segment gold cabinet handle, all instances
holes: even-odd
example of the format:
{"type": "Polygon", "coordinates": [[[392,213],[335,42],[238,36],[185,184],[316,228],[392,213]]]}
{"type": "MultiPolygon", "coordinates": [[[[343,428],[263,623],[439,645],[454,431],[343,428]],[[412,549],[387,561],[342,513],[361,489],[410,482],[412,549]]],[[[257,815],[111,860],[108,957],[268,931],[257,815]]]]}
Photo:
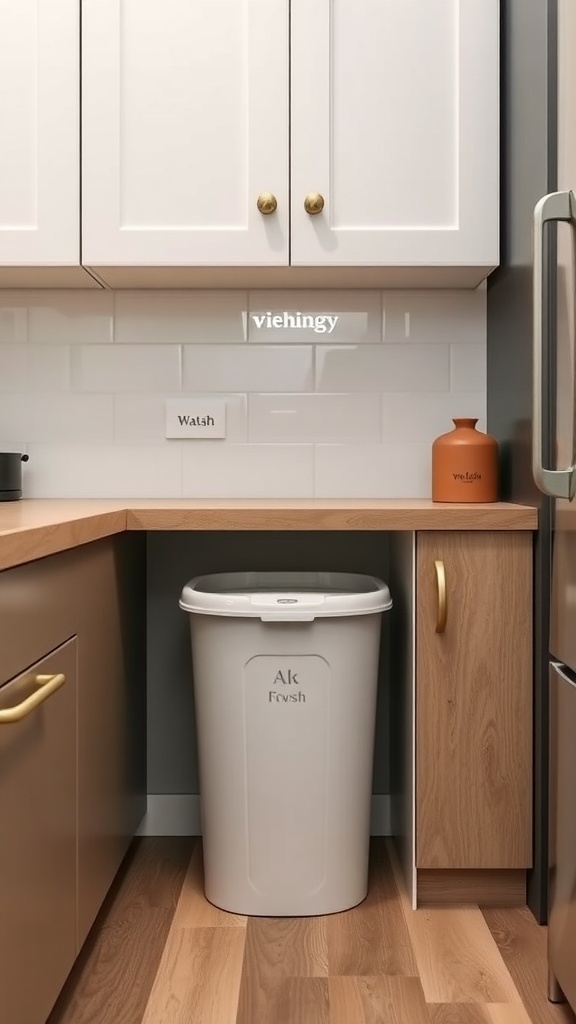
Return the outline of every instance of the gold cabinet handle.
{"type": "Polygon", "coordinates": [[[17,722],[28,716],[33,710],[45,701],[65,683],[65,675],[60,673],[55,675],[34,675],[33,683],[39,688],[22,702],[14,707],[0,710],[0,724],[5,724],[17,722]]]}
{"type": "Polygon", "coordinates": [[[275,196],[269,192],[264,192],[259,194],[257,201],[257,207],[260,213],[264,215],[269,215],[275,212],[277,208],[277,201],[275,196]]]}
{"type": "Polygon", "coordinates": [[[317,192],[312,192],[307,194],[304,200],[304,210],[310,215],[314,215],[318,214],[323,210],[325,203],[323,196],[317,192]]]}
{"type": "Polygon", "coordinates": [[[435,560],[434,564],[436,573],[438,600],[438,607],[436,629],[435,631],[438,635],[445,632],[447,621],[447,598],[446,577],[444,564],[442,560],[435,560]]]}

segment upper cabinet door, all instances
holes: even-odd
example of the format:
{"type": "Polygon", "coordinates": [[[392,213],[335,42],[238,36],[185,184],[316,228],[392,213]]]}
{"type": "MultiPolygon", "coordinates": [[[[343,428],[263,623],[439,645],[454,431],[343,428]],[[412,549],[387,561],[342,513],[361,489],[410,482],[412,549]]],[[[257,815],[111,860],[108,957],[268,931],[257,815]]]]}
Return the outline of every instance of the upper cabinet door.
{"type": "Polygon", "coordinates": [[[292,263],[296,265],[359,265],[434,266],[466,264],[492,267],[498,263],[498,0],[292,0],[292,263]],[[325,206],[320,214],[308,214],[303,206],[307,193],[321,193],[325,206]]]}
{"type": "Polygon", "coordinates": [[[83,263],[87,265],[286,265],[288,257],[288,0],[83,0],[83,263]],[[259,212],[257,200],[261,193],[271,193],[278,202],[275,213],[259,212]]]}
{"type": "Polygon", "coordinates": [[[0,0],[0,267],[79,265],[79,0],[0,0]]]}

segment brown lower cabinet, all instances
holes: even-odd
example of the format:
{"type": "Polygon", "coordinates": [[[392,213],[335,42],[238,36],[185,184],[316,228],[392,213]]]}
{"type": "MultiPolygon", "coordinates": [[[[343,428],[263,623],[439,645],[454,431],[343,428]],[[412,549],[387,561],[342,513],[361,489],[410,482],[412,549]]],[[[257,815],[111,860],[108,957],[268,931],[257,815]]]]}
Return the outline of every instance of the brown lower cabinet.
{"type": "Polygon", "coordinates": [[[527,532],[481,532],[417,533],[416,544],[416,862],[417,869],[525,869],[531,865],[532,847],[532,536],[527,532]]]}
{"type": "MultiPolygon", "coordinates": [[[[129,533],[95,542],[0,573],[0,1018],[12,1024],[43,1024],[92,924],[146,808],[145,619],[146,584],[145,535],[129,533]],[[2,723],[2,710],[18,702],[39,675],[48,676],[63,672],[67,681],[19,723],[2,723]]],[[[415,740],[416,860],[418,893],[440,901],[475,899],[483,891],[489,903],[501,899],[503,886],[523,900],[522,879],[531,862],[532,536],[527,532],[420,532],[416,535],[415,610],[415,740]]],[[[406,535],[395,556],[402,569],[394,590],[395,610],[405,603],[404,670],[412,667],[412,535],[406,535]]]]}
{"type": "Polygon", "coordinates": [[[145,641],[145,537],[121,534],[0,573],[0,1018],[11,1024],[43,1024],[84,941],[146,808],[145,641]],[[34,688],[34,676],[63,673],[67,681],[19,723],[2,723],[2,709],[17,703],[26,686],[34,688]]]}
{"type": "Polygon", "coordinates": [[[76,955],[76,729],[77,703],[77,643],[75,637],[0,688],[0,996],[2,1019],[17,1024],[45,1021],[76,955]],[[38,705],[27,709],[31,697],[43,699],[38,705]],[[14,714],[23,714],[22,718],[10,719],[14,714]]]}

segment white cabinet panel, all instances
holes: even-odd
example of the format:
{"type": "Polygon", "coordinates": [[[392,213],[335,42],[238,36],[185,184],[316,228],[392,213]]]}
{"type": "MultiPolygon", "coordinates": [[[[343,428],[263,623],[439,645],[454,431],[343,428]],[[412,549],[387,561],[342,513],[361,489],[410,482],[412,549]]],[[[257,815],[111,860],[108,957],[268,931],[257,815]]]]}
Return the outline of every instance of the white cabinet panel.
{"type": "Polygon", "coordinates": [[[79,265],[79,0],[0,0],[0,267],[79,265]]]}
{"type": "Polygon", "coordinates": [[[292,178],[292,265],[496,265],[498,253],[498,0],[292,0],[291,142],[292,178]],[[320,192],[326,201],[323,212],[313,217],[304,211],[304,198],[308,192],[320,192]]]}
{"type": "Polygon", "coordinates": [[[83,0],[83,263],[90,265],[286,265],[288,260],[288,0],[83,0]],[[255,205],[260,192],[273,192],[278,204],[276,212],[265,217],[255,205]]]}

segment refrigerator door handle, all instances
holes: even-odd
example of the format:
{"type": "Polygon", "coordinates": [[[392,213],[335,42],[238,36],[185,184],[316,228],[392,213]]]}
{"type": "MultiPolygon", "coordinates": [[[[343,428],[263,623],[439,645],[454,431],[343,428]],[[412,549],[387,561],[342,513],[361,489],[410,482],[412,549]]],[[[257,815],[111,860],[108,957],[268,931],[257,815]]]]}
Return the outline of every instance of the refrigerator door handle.
{"type": "Polygon", "coordinates": [[[544,318],[547,312],[544,307],[544,232],[546,223],[559,221],[576,223],[576,197],[572,191],[550,193],[540,199],[534,210],[533,263],[533,369],[532,470],[535,483],[543,493],[552,497],[572,499],[576,491],[576,464],[562,470],[553,470],[543,467],[542,429],[543,425],[543,372],[544,350],[544,318]]]}

